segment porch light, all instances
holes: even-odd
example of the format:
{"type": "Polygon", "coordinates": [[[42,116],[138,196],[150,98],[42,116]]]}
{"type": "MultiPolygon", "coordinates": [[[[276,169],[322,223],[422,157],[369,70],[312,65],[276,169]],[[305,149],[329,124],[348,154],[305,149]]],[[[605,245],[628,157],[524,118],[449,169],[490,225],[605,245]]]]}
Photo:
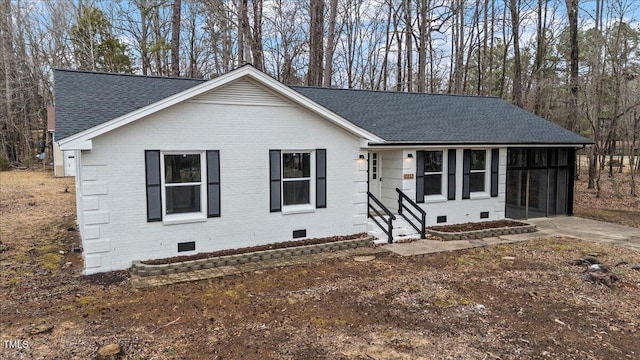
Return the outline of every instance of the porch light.
{"type": "Polygon", "coordinates": [[[408,156],[409,159],[412,159],[414,157],[413,154],[414,153],[409,153],[408,156]]]}
{"type": "Polygon", "coordinates": [[[365,156],[362,154],[360,154],[359,157],[359,159],[365,159],[365,156]]]}

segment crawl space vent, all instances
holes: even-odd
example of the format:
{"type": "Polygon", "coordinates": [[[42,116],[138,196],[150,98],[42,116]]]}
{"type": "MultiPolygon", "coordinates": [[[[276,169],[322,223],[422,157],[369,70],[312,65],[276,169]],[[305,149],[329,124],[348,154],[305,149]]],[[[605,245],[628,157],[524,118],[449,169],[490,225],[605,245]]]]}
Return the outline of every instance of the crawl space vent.
{"type": "Polygon", "coordinates": [[[302,238],[307,236],[306,233],[306,229],[302,229],[300,230],[294,230],[292,235],[294,239],[298,238],[302,238]]]}
{"type": "Polygon", "coordinates": [[[191,241],[193,242],[186,242],[178,243],[178,252],[193,251],[195,250],[195,241],[191,241]]]}

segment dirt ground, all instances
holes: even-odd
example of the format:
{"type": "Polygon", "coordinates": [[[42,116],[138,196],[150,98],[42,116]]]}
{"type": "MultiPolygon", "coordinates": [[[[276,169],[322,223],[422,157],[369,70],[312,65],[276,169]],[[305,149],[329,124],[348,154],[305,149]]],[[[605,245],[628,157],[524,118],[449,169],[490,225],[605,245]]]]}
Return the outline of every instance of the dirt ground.
{"type": "MultiPolygon", "coordinates": [[[[613,177],[608,177],[608,169],[603,170],[600,181],[601,189],[601,196],[597,198],[595,189],[587,189],[588,182],[587,167],[586,161],[583,156],[583,163],[580,168],[581,172],[578,181],[575,182],[575,192],[574,211],[575,215],[592,219],[617,223],[629,226],[640,227],[640,196],[634,197],[630,195],[631,184],[628,166],[625,165],[622,174],[615,171],[613,177]]],[[[640,174],[636,180],[636,189],[640,194],[640,174]]]]}
{"type": "Polygon", "coordinates": [[[128,282],[128,272],[115,272],[97,276],[80,276],[79,255],[70,251],[78,240],[74,225],[74,187],[71,179],[56,179],[44,172],[15,171],[0,173],[0,238],[5,249],[0,255],[0,359],[91,359],[101,346],[115,342],[122,347],[124,359],[633,359],[640,358],[640,272],[633,267],[640,264],[640,252],[570,239],[551,239],[406,258],[384,253],[371,261],[359,262],[346,258],[150,289],[133,289],[128,282]],[[583,281],[582,276],[586,265],[572,266],[569,262],[593,253],[607,266],[627,261],[611,270],[619,280],[610,287],[583,281]],[[33,323],[54,328],[39,334],[27,333],[33,323]],[[22,349],[15,349],[18,340],[22,349]]]}

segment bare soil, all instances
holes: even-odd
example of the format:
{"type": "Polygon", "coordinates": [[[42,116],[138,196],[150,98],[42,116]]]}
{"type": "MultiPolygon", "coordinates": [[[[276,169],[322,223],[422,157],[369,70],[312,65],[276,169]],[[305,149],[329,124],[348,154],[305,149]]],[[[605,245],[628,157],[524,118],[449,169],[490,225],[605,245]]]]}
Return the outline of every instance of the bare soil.
{"type": "MultiPolygon", "coordinates": [[[[614,172],[613,177],[609,177],[607,169],[602,172],[600,182],[601,191],[599,198],[595,189],[588,189],[588,180],[587,167],[583,163],[579,179],[575,183],[575,190],[574,213],[577,216],[615,223],[640,228],[640,196],[631,196],[631,184],[628,166],[625,165],[622,173],[614,172]]],[[[637,189],[640,193],[640,179],[636,179],[639,184],[637,189]]]]}
{"type": "Polygon", "coordinates": [[[6,250],[0,254],[0,359],[92,359],[101,346],[115,342],[121,346],[124,359],[566,359],[637,359],[640,355],[640,270],[640,252],[572,239],[557,238],[407,258],[384,253],[365,263],[346,258],[148,289],[132,289],[126,271],[80,277],[81,266],[77,254],[68,251],[77,244],[77,233],[73,224],[74,199],[72,179],[56,179],[44,172],[0,172],[0,235],[6,250]],[[609,267],[617,280],[609,286],[582,280],[587,265],[571,265],[590,254],[609,267]],[[5,348],[5,341],[27,341],[27,349],[5,348]],[[52,327],[48,332],[31,334],[24,331],[52,327]]]}

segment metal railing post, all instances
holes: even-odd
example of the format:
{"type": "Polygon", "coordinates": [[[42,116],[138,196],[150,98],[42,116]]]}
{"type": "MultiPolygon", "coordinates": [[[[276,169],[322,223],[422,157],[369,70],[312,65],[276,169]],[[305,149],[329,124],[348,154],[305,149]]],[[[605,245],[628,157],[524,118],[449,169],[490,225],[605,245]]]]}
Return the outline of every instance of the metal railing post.
{"type": "Polygon", "coordinates": [[[386,230],[381,223],[377,220],[375,216],[369,214],[369,216],[373,221],[376,224],[381,228],[383,232],[388,235],[388,243],[393,243],[393,222],[396,218],[391,211],[374,196],[369,192],[367,192],[368,200],[368,212],[373,211],[377,215],[384,219],[384,215],[376,208],[371,205],[370,200],[373,200],[374,203],[378,205],[388,218],[384,220],[387,226],[386,230]]]}
{"type": "Polygon", "coordinates": [[[426,238],[426,232],[425,228],[426,224],[426,212],[421,208],[412,200],[398,188],[395,189],[398,194],[398,203],[399,205],[398,214],[402,216],[414,229],[420,233],[422,239],[426,238]],[[407,211],[415,220],[420,221],[420,228],[417,227],[407,216],[403,214],[403,209],[406,209],[407,211]],[[403,203],[403,200],[405,200],[416,210],[420,213],[420,218],[403,203]]]}

